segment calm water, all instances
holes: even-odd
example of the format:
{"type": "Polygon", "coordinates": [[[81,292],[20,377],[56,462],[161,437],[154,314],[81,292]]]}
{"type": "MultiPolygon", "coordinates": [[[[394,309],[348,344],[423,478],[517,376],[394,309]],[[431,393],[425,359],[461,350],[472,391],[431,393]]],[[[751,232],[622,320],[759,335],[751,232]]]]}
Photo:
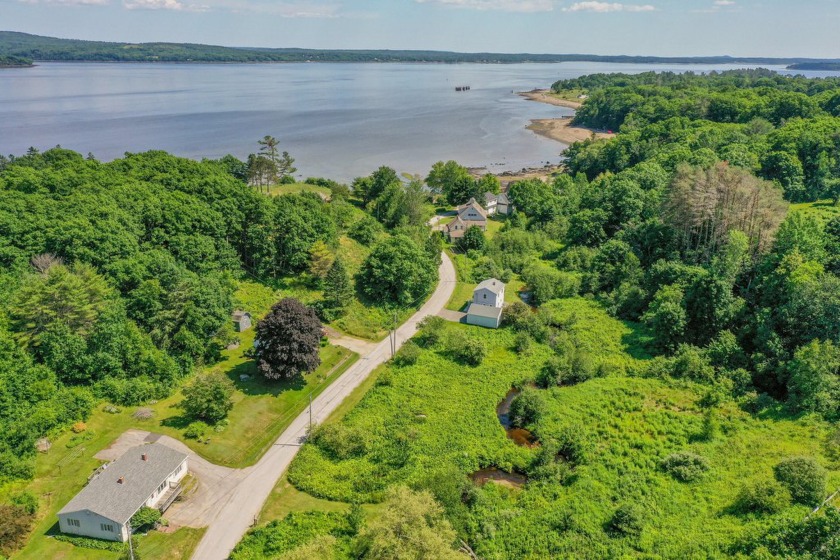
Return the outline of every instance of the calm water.
{"type": "Polygon", "coordinates": [[[565,109],[527,101],[512,92],[548,86],[556,80],[597,72],[638,72],[652,70],[712,70],[707,66],[658,66],[581,63],[501,65],[334,64],[218,65],[61,64],[45,63],[31,69],[0,70],[0,154],[21,154],[31,146],[44,150],[57,144],[107,161],[123,154],[157,148],[191,158],[214,158],[230,153],[242,158],[258,149],[256,140],[270,133],[295,157],[301,176],[324,176],[342,180],[365,174],[386,163],[402,172],[425,174],[434,161],[452,158],[467,166],[486,166],[494,170],[516,169],[558,161],[562,145],[524,129],[530,119],[553,117],[572,113],[565,109]],[[454,87],[461,84],[473,87],[470,92],[456,93],[454,87]]]}

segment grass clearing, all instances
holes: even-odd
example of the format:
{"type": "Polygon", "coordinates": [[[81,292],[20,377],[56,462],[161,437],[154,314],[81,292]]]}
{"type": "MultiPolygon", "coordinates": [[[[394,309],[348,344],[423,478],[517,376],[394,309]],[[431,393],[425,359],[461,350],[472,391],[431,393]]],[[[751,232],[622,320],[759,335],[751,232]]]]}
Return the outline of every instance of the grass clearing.
{"type": "Polygon", "coordinates": [[[318,194],[325,198],[330,196],[331,192],[328,188],[301,182],[294,183],[276,185],[269,187],[269,195],[274,196],[278,196],[288,194],[294,194],[304,192],[310,192],[318,194]]]}
{"type": "Polygon", "coordinates": [[[823,200],[815,202],[792,204],[791,209],[792,211],[803,212],[809,215],[815,216],[824,220],[827,221],[837,216],[840,216],[840,204],[836,204],[831,200],[823,200]]]}

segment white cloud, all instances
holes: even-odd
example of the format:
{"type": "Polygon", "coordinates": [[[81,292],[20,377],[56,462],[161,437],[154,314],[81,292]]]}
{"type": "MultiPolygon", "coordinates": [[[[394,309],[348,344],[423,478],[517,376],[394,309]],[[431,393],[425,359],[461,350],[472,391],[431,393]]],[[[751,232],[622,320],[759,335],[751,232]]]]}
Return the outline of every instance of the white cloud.
{"type": "Polygon", "coordinates": [[[77,6],[90,5],[106,5],[110,3],[110,0],[18,0],[23,3],[32,4],[37,4],[41,3],[59,5],[77,6]]]}
{"type": "Polygon", "coordinates": [[[212,10],[221,10],[236,13],[251,13],[271,15],[287,18],[334,18],[339,17],[342,6],[335,2],[322,3],[316,2],[279,2],[272,0],[265,1],[243,0],[205,0],[212,10]]]}
{"type": "Polygon", "coordinates": [[[653,5],[644,5],[626,4],[595,1],[584,1],[582,2],[577,2],[566,8],[563,8],[563,11],[570,12],[594,12],[598,13],[621,12],[648,12],[657,11],[653,5]]]}
{"type": "Polygon", "coordinates": [[[184,11],[205,11],[208,7],[190,4],[185,4],[177,0],[123,0],[123,6],[129,10],[161,10],[184,11]]]}
{"type": "Polygon", "coordinates": [[[511,12],[523,12],[528,13],[553,11],[554,5],[553,0],[414,0],[418,3],[422,3],[435,4],[460,8],[464,8],[480,10],[493,10],[511,12]]]}
{"type": "Polygon", "coordinates": [[[713,4],[716,6],[726,7],[727,6],[733,6],[737,3],[733,0],[715,0],[713,4]]]}

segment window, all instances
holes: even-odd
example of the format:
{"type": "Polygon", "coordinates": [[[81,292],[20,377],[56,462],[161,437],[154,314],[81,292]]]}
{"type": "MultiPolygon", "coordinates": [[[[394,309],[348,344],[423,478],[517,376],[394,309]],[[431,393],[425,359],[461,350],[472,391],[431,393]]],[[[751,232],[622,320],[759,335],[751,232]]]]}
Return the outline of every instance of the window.
{"type": "Polygon", "coordinates": [[[80,521],[77,519],[67,518],[66,521],[68,526],[75,527],[80,527],[80,521]]]}
{"type": "Polygon", "coordinates": [[[486,299],[487,299],[487,294],[485,294],[487,293],[483,294],[483,298],[486,299]]]}
{"type": "Polygon", "coordinates": [[[116,532],[113,524],[109,524],[101,523],[100,526],[102,531],[105,532],[116,532]]]}

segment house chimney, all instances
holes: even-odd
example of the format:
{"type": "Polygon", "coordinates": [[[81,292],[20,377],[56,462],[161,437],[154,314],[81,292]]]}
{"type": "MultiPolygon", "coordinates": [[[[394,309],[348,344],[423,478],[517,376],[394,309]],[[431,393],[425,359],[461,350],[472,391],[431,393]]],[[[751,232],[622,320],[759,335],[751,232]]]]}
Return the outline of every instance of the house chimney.
{"type": "Polygon", "coordinates": [[[148,459],[148,457],[146,453],[143,453],[141,456],[141,457],[143,461],[147,461],[148,459]]]}
{"type": "Polygon", "coordinates": [[[121,476],[117,481],[118,484],[123,484],[124,482],[124,477],[121,476]]]}

